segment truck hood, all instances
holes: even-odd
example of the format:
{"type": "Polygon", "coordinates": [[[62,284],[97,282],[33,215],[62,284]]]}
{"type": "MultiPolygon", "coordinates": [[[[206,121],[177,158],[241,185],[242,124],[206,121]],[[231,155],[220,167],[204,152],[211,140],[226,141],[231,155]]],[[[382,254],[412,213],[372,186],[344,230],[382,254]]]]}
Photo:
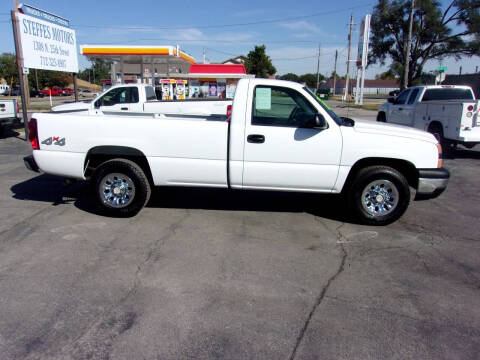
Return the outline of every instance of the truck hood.
{"type": "Polygon", "coordinates": [[[433,135],[427,132],[406,126],[390,124],[385,123],[366,120],[356,119],[352,119],[355,121],[354,130],[358,132],[399,137],[403,137],[425,141],[432,143],[437,143],[437,141],[433,135]]]}
{"type": "Polygon", "coordinates": [[[60,112],[77,111],[86,110],[90,109],[92,103],[88,102],[73,102],[75,103],[70,103],[59,105],[52,107],[51,111],[56,112],[60,112]]]}

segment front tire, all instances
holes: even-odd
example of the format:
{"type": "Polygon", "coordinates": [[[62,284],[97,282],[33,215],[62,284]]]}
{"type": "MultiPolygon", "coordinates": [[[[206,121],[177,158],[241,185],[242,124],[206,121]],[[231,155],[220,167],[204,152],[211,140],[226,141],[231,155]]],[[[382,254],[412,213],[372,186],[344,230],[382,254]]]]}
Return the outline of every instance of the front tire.
{"type": "Polygon", "coordinates": [[[143,170],[134,162],[124,159],[114,159],[106,162],[99,166],[95,171],[91,180],[92,189],[92,193],[99,211],[111,216],[128,217],[135,216],[148,202],[151,192],[150,184],[143,170]]]}
{"type": "Polygon", "coordinates": [[[348,200],[350,209],[355,217],[363,224],[372,225],[387,225],[399,219],[404,213],[408,207],[410,200],[410,190],[408,182],[402,174],[393,168],[385,166],[371,166],[360,170],[356,175],[348,191],[348,200]]]}
{"type": "Polygon", "coordinates": [[[386,123],[386,116],[384,112],[380,112],[379,114],[378,112],[377,118],[377,122],[382,122],[386,123]]]}

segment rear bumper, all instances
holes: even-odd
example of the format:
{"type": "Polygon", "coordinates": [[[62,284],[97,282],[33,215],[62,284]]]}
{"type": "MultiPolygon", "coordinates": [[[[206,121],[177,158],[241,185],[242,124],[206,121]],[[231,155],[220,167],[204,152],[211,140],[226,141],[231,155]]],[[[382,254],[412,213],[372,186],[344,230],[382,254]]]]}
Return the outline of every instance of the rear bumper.
{"type": "Polygon", "coordinates": [[[440,168],[436,169],[418,169],[419,175],[418,185],[417,192],[417,198],[419,199],[434,198],[439,196],[446,189],[450,176],[450,174],[448,170],[444,168],[440,168]]]}
{"type": "Polygon", "coordinates": [[[29,156],[24,157],[24,163],[27,169],[28,169],[35,172],[40,172],[37,163],[36,163],[34,158],[33,155],[29,155],[29,156]]]}

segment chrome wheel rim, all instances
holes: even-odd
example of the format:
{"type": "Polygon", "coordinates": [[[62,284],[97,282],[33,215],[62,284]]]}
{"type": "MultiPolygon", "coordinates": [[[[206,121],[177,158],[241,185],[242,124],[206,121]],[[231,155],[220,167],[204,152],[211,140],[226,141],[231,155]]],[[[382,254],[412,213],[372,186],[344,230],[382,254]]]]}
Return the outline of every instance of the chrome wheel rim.
{"type": "Polygon", "coordinates": [[[383,216],[391,213],[397,207],[399,199],[399,193],[397,188],[390,180],[375,180],[368,184],[363,191],[361,200],[364,210],[371,215],[376,216],[383,216]]]}
{"type": "Polygon", "coordinates": [[[116,208],[122,208],[128,206],[132,201],[135,195],[135,187],[132,179],[124,174],[118,173],[112,173],[107,175],[101,180],[99,189],[99,193],[103,203],[111,207],[116,208]]]}

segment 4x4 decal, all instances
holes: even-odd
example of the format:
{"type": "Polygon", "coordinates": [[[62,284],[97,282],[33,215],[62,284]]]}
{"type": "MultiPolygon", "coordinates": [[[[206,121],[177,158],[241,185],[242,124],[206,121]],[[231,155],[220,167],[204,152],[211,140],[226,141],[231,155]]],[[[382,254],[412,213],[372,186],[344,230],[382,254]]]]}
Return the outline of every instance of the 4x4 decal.
{"type": "Polygon", "coordinates": [[[64,146],[65,144],[65,138],[61,138],[61,139],[57,136],[53,136],[55,137],[50,137],[42,141],[41,144],[48,145],[52,145],[64,146]]]}

